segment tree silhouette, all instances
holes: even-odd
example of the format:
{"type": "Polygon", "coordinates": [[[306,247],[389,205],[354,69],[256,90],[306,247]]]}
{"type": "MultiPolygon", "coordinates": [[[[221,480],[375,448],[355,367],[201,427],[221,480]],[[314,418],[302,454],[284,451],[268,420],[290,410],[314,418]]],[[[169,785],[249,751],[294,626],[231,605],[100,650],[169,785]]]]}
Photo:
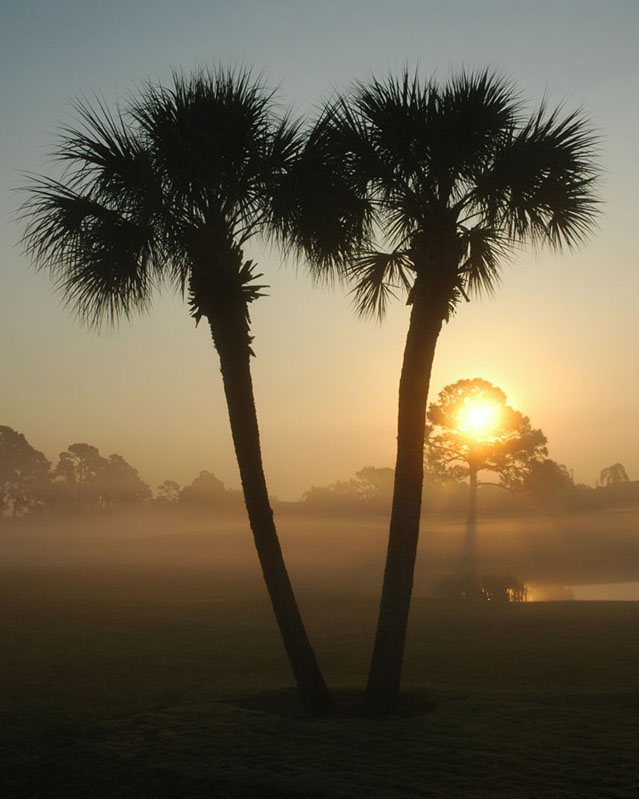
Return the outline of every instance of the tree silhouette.
{"type": "Polygon", "coordinates": [[[0,426],[0,517],[9,510],[13,516],[19,516],[43,503],[49,493],[50,483],[50,463],[45,456],[30,445],[24,436],[8,426],[0,426]]]}
{"type": "Polygon", "coordinates": [[[427,417],[429,424],[425,449],[426,465],[430,472],[458,479],[469,479],[469,490],[467,524],[463,560],[463,572],[470,574],[476,573],[476,546],[478,474],[482,471],[491,471],[499,475],[501,485],[507,488],[522,480],[533,462],[542,460],[547,453],[545,437],[541,430],[531,428],[530,419],[507,405],[505,393],[486,380],[477,378],[458,381],[445,387],[439,394],[436,402],[429,406],[427,417]]]}
{"type": "Polygon", "coordinates": [[[516,490],[520,490],[528,494],[536,501],[545,505],[566,499],[574,494],[575,486],[574,482],[567,467],[549,458],[545,458],[541,460],[533,460],[529,465],[520,480],[512,480],[509,485],[516,490]]]}
{"type": "Polygon", "coordinates": [[[102,502],[104,508],[110,508],[128,506],[143,502],[151,497],[151,489],[142,479],[135,468],[128,463],[121,455],[116,453],[109,456],[102,475],[102,502]]]}
{"type": "Polygon", "coordinates": [[[120,454],[113,454],[106,458],[101,456],[97,447],[84,443],[77,443],[69,446],[67,450],[60,453],[58,462],[53,473],[55,480],[54,486],[56,499],[64,501],[67,507],[72,507],[104,511],[144,501],[151,496],[151,490],[131,465],[120,454]]]}
{"type": "Polygon", "coordinates": [[[306,705],[313,710],[325,710],[331,702],[302,621],[282,556],[264,476],[250,367],[251,345],[249,306],[264,292],[254,262],[244,258],[243,247],[250,238],[269,229],[272,193],[296,151],[297,126],[274,115],[272,96],[246,71],[218,70],[213,72],[202,71],[189,78],[175,74],[169,87],[149,84],[125,107],[110,113],[103,103],[76,105],[81,124],[65,132],[56,152],[66,169],[62,179],[36,178],[30,184],[24,210],[29,219],[24,242],[36,265],[51,272],[68,303],[86,323],[114,322],[149,307],[155,287],[168,286],[188,295],[189,310],[196,323],[205,318],[219,357],[232,434],[251,528],[265,579],[283,640],[306,705]]]}
{"type": "Polygon", "coordinates": [[[60,453],[58,462],[53,472],[56,483],[56,494],[63,497],[66,502],[87,507],[99,507],[102,490],[101,481],[102,475],[108,460],[100,455],[98,448],[86,443],[77,443],[71,445],[64,451],[60,453]]]}
{"type": "Polygon", "coordinates": [[[203,469],[190,485],[184,487],[180,493],[179,500],[180,504],[195,506],[210,506],[231,504],[236,500],[239,493],[233,490],[226,489],[222,481],[218,479],[215,475],[203,469]]]}
{"type": "Polygon", "coordinates": [[[601,471],[599,480],[602,486],[616,485],[625,482],[629,482],[629,478],[624,466],[620,463],[615,463],[605,468],[601,471]]]}
{"type": "Polygon", "coordinates": [[[389,301],[397,291],[406,294],[411,311],[399,389],[398,438],[394,493],[387,557],[377,632],[367,690],[368,705],[379,713],[393,707],[398,696],[419,531],[423,474],[424,427],[431,369],[439,333],[461,300],[496,288],[501,264],[521,243],[547,244],[556,249],[577,245],[591,229],[595,218],[596,140],[583,113],[541,108],[527,116],[516,89],[504,79],[486,72],[459,74],[442,83],[424,83],[406,71],[398,77],[356,84],[349,94],[330,103],[312,132],[275,214],[281,236],[305,253],[319,278],[335,271],[352,282],[356,309],[361,315],[382,317],[389,301]]]}
{"type": "Polygon", "coordinates": [[[313,486],[304,493],[304,502],[321,510],[358,510],[364,507],[374,507],[384,506],[390,499],[392,494],[393,472],[392,468],[367,466],[358,471],[353,479],[346,481],[340,481],[321,487],[313,486]]]}
{"type": "Polygon", "coordinates": [[[166,480],[158,486],[157,502],[161,503],[174,505],[179,501],[180,491],[180,487],[177,482],[170,480],[166,480]]]}

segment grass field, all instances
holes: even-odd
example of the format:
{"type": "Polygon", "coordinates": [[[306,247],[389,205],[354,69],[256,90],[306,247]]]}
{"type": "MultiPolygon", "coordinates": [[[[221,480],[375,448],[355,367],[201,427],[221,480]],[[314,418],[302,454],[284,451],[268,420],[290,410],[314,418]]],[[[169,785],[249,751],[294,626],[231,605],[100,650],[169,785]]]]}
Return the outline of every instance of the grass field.
{"type": "MultiPolygon", "coordinates": [[[[267,600],[253,566],[229,572],[228,565],[159,559],[145,565],[136,558],[61,560],[46,556],[29,565],[19,558],[6,559],[0,575],[1,699],[0,796],[10,799],[45,797],[397,797],[639,797],[639,603],[555,602],[502,607],[449,605],[415,598],[405,664],[405,714],[383,720],[366,719],[352,712],[352,695],[363,688],[375,623],[377,592],[354,584],[299,585],[300,602],[320,660],[345,712],[335,718],[311,719],[301,714],[267,600]]],[[[294,559],[299,582],[304,564],[294,559]]]]}

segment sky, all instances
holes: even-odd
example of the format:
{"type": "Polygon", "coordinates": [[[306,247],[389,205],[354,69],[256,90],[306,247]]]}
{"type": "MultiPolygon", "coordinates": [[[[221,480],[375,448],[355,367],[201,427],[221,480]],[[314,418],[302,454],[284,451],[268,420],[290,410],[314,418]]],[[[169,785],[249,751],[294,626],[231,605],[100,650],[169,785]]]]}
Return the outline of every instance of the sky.
{"type": "MultiPolygon", "coordinates": [[[[575,253],[525,252],[505,268],[497,295],[461,306],[440,337],[432,376],[431,399],[448,383],[479,376],[503,388],[511,403],[547,434],[550,456],[574,471],[574,479],[592,485],[603,467],[622,461],[632,479],[639,479],[639,358],[637,216],[639,97],[639,4],[634,0],[473,1],[297,0],[174,1],[4,0],[0,48],[1,99],[0,138],[0,422],[19,431],[52,461],[71,443],[86,442],[125,457],[154,489],[166,478],[187,485],[202,469],[212,471],[231,488],[239,485],[216,354],[204,325],[196,330],[180,297],[158,296],[150,314],[99,334],[82,328],[63,306],[45,274],[37,274],[18,246],[23,226],[16,218],[23,172],[48,173],[57,129],[73,120],[72,101],[98,93],[110,103],[133,92],[146,79],[165,81],[175,67],[186,72],[204,65],[249,65],[278,90],[278,99],[299,114],[314,114],[323,100],[357,80],[396,73],[406,64],[425,77],[445,77],[456,69],[489,67],[511,77],[534,108],[543,98],[571,109],[583,107],[601,137],[601,219],[589,242],[575,253]]],[[[397,301],[382,325],[356,319],[344,287],[314,287],[302,263],[286,262],[272,247],[256,244],[251,251],[270,285],[269,296],[253,306],[254,380],[267,477],[272,495],[296,500],[310,487],[350,478],[361,467],[394,465],[397,386],[409,309],[397,301]]]]}

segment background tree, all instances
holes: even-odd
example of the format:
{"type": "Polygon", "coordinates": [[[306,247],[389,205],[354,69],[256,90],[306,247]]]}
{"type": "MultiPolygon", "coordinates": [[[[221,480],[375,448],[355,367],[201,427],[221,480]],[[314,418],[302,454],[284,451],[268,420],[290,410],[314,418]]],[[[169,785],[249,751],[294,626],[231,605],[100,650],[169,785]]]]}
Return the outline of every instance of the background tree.
{"type": "Polygon", "coordinates": [[[177,482],[170,480],[166,480],[158,486],[158,492],[156,501],[160,503],[174,505],[179,501],[180,491],[180,487],[177,482]]]}
{"type": "Polygon", "coordinates": [[[19,516],[42,505],[48,496],[51,481],[50,470],[50,463],[45,456],[30,445],[24,436],[8,426],[0,426],[0,517],[9,511],[13,516],[19,516]]]}
{"type": "Polygon", "coordinates": [[[197,506],[201,507],[222,506],[235,503],[239,498],[239,492],[226,489],[223,482],[210,472],[204,470],[194,479],[190,485],[184,487],[180,493],[179,500],[181,505],[197,506]]]}
{"type": "Polygon", "coordinates": [[[424,82],[406,71],[399,77],[356,84],[349,94],[332,101],[315,127],[288,187],[289,197],[275,209],[282,236],[304,251],[320,278],[334,268],[352,282],[356,308],[362,315],[382,317],[389,301],[397,291],[406,294],[411,311],[399,389],[398,444],[388,550],[376,638],[367,689],[367,704],[379,713],[392,708],[398,696],[419,531],[423,477],[423,451],[426,410],[432,364],[439,333],[461,300],[496,288],[501,264],[523,243],[547,244],[556,249],[577,245],[591,229],[596,215],[596,140],[586,118],[579,112],[548,111],[544,105],[527,116],[518,92],[505,79],[485,72],[457,74],[444,83],[424,82]]]}
{"type": "Polygon", "coordinates": [[[355,478],[345,481],[337,481],[326,486],[312,486],[304,493],[303,498],[306,505],[321,511],[345,511],[354,510],[359,508],[361,498],[359,486],[355,478]]]}
{"type": "Polygon", "coordinates": [[[389,467],[376,467],[368,466],[363,468],[356,473],[356,477],[359,483],[361,494],[364,500],[390,500],[392,496],[394,477],[394,470],[389,467]]]}
{"type": "Polygon", "coordinates": [[[136,470],[120,454],[113,454],[106,458],[100,455],[98,448],[85,443],[77,443],[69,446],[67,450],[60,453],[59,460],[54,471],[56,496],[69,507],[103,511],[142,502],[151,496],[150,488],[142,479],[136,470]]]}
{"type": "Polygon", "coordinates": [[[615,463],[603,469],[600,474],[599,481],[602,486],[617,485],[624,482],[629,482],[629,478],[624,466],[620,463],[615,463]]]}
{"type": "Polygon", "coordinates": [[[53,472],[55,482],[56,496],[66,504],[71,506],[98,509],[100,505],[102,490],[102,480],[107,461],[99,452],[97,447],[84,443],[75,443],[59,454],[59,459],[53,472]]]}
{"type": "Polygon", "coordinates": [[[116,453],[109,456],[102,474],[101,489],[102,504],[104,508],[119,508],[142,503],[151,497],[151,489],[142,479],[136,469],[132,466],[120,455],[116,453]]]}
{"type": "Polygon", "coordinates": [[[574,492],[575,486],[574,482],[567,467],[548,458],[530,461],[526,470],[519,480],[513,480],[508,484],[516,490],[520,490],[532,497],[538,503],[544,505],[561,503],[574,492]]]}
{"type": "Polygon", "coordinates": [[[501,486],[508,487],[522,480],[533,462],[542,460],[547,454],[545,437],[541,430],[532,428],[528,417],[506,404],[506,394],[486,380],[476,378],[460,380],[447,386],[439,393],[437,401],[429,406],[427,417],[429,425],[425,449],[425,457],[429,471],[459,480],[469,479],[467,524],[463,560],[463,570],[470,574],[476,573],[476,539],[478,474],[483,471],[490,471],[498,475],[501,486]]]}
{"type": "Polygon", "coordinates": [[[358,471],[353,479],[346,481],[339,481],[324,487],[312,486],[304,495],[304,503],[321,510],[361,510],[365,508],[377,509],[389,503],[392,495],[393,475],[393,469],[368,466],[358,471]]]}
{"type": "Polygon", "coordinates": [[[102,105],[77,104],[79,126],[66,130],[55,152],[66,168],[61,179],[37,178],[30,184],[24,212],[28,219],[24,242],[37,267],[50,271],[67,302],[89,325],[115,321],[149,308],[155,287],[170,286],[188,296],[190,312],[196,323],[205,318],[219,357],[232,434],[249,519],[267,588],[298,685],[309,709],[325,710],[331,702],[297,606],[279,544],[264,475],[250,366],[251,346],[249,307],[263,292],[254,261],[245,259],[243,249],[249,238],[268,231],[272,216],[272,196],[298,149],[298,127],[275,114],[271,94],[246,71],[202,71],[188,79],[175,73],[169,87],[148,83],[128,105],[111,113],[102,105]]]}

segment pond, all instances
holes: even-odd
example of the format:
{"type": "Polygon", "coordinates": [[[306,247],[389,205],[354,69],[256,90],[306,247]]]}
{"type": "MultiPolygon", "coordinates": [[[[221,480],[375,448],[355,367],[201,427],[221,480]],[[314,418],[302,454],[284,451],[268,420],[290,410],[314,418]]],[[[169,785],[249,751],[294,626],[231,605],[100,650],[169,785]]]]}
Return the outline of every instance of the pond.
{"type": "Polygon", "coordinates": [[[587,600],[634,601],[639,601],[639,581],[628,582],[612,583],[581,585],[574,585],[566,586],[566,589],[572,593],[575,600],[587,600]]]}

